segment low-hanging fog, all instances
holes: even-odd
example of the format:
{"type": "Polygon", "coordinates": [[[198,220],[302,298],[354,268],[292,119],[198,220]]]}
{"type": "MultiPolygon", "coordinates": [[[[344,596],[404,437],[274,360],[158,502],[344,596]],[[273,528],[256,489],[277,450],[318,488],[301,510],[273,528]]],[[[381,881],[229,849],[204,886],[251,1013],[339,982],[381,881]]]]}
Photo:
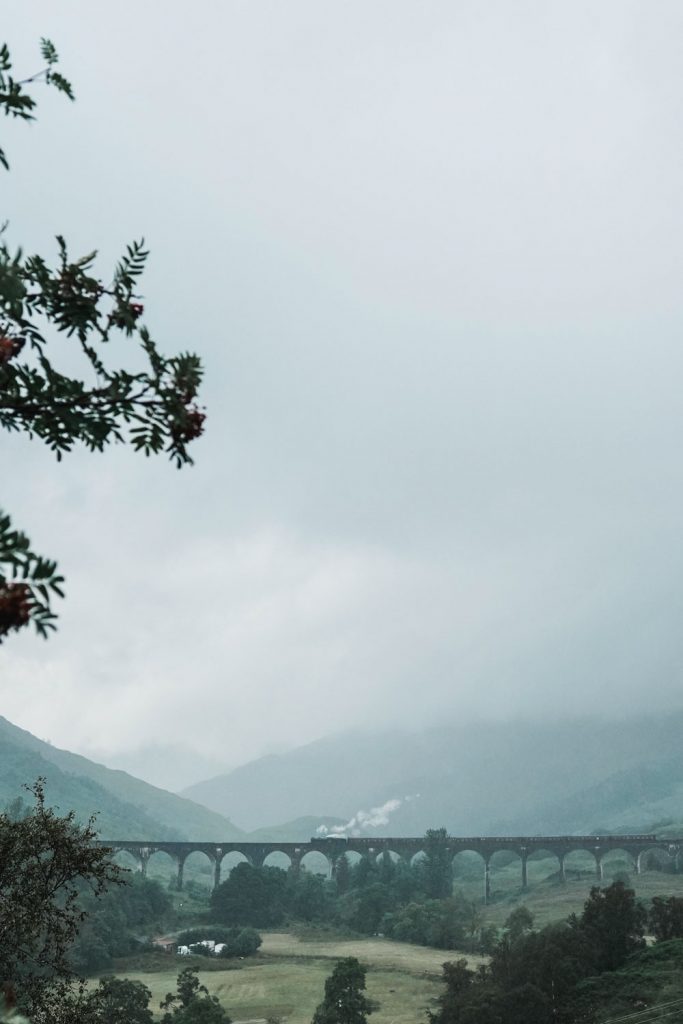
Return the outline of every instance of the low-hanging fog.
{"type": "Polygon", "coordinates": [[[41,0],[6,11],[2,27],[21,71],[37,71],[39,35],[54,39],[78,103],[41,93],[37,124],[2,126],[12,170],[1,178],[9,241],[49,254],[58,231],[81,253],[100,247],[103,275],[127,241],[144,234],[153,254],[144,283],[145,320],[166,350],[197,349],[206,361],[207,430],[187,471],[119,449],[100,457],[77,451],[60,465],[38,443],[5,434],[1,442],[2,503],[39,549],[58,558],[69,583],[58,635],[47,643],[22,635],[5,643],[1,656],[2,714],[52,742],[177,786],[246,759],[348,728],[418,727],[447,719],[627,714],[681,707],[683,400],[682,6],[671,2],[452,2],[273,0],[109,5],[41,0]]]}

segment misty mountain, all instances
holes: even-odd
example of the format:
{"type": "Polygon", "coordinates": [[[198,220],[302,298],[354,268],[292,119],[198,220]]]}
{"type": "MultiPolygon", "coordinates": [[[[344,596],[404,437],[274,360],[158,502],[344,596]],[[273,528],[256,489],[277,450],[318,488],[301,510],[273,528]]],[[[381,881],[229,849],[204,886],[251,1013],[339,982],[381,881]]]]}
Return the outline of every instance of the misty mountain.
{"type": "Polygon", "coordinates": [[[350,734],[315,742],[283,754],[267,756],[184,790],[184,794],[231,818],[248,830],[307,816],[323,823],[325,815],[351,819],[360,810],[388,807],[373,816],[377,824],[364,827],[363,831],[397,835],[420,834],[428,828],[444,825],[454,834],[584,831],[599,825],[617,827],[624,821],[638,827],[663,816],[664,808],[676,806],[675,788],[665,794],[669,774],[683,778],[681,744],[683,713],[616,720],[592,719],[545,723],[537,722],[454,724],[414,733],[350,734]]]}
{"type": "Polygon", "coordinates": [[[86,758],[52,746],[0,717],[0,806],[24,794],[21,784],[33,782],[39,775],[47,779],[46,794],[48,803],[64,812],[74,809],[80,821],[86,821],[92,813],[98,812],[97,827],[101,837],[111,839],[196,839],[216,840],[235,839],[244,835],[227,818],[192,801],[153,786],[122,771],[109,769],[86,758]]]}
{"type": "Polygon", "coordinates": [[[683,758],[640,765],[636,768],[616,773],[599,783],[561,800],[539,807],[533,816],[526,819],[522,817],[513,822],[502,822],[496,830],[528,832],[532,823],[541,823],[541,831],[551,834],[558,832],[586,832],[596,834],[607,832],[656,831],[658,835],[679,834],[683,831],[683,758]]]}

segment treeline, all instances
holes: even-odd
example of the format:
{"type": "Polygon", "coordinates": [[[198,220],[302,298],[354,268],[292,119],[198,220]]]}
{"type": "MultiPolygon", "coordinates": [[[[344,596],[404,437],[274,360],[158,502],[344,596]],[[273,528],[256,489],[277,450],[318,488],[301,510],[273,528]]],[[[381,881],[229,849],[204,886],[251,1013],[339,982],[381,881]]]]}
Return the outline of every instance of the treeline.
{"type": "Polygon", "coordinates": [[[88,975],[111,967],[115,958],[126,956],[144,947],[146,936],[165,927],[172,915],[172,904],[168,893],[155,881],[146,879],[141,874],[130,874],[124,884],[112,886],[97,899],[84,889],[79,904],[86,917],[68,955],[73,969],[78,975],[88,975]]]}
{"type": "Polygon", "coordinates": [[[429,1014],[431,1024],[555,1024],[597,1020],[628,1013],[681,997],[678,1005],[683,1006],[683,982],[679,973],[683,950],[683,898],[654,899],[649,913],[621,880],[604,889],[593,888],[580,916],[572,915],[562,922],[535,931],[531,914],[522,906],[511,914],[501,937],[493,944],[489,963],[472,971],[464,958],[444,965],[445,988],[436,1011],[429,1014]],[[656,939],[656,945],[648,950],[644,937],[647,928],[656,939]]]}
{"type": "Polygon", "coordinates": [[[295,922],[324,925],[370,935],[379,933],[402,941],[446,949],[459,949],[475,952],[488,950],[496,939],[496,930],[484,927],[479,906],[460,894],[453,895],[452,869],[444,830],[432,830],[425,839],[425,858],[413,864],[393,860],[388,852],[377,859],[363,858],[352,866],[344,856],[338,861],[335,877],[331,880],[302,870],[296,873],[273,867],[256,868],[246,863],[239,864],[211,896],[211,919],[228,924],[268,929],[295,922]]]}
{"type": "MultiPolygon", "coordinates": [[[[70,966],[77,975],[86,976],[112,968],[115,959],[151,951],[150,935],[178,926],[178,915],[168,894],[156,880],[149,880],[138,874],[129,875],[124,884],[111,887],[96,899],[85,890],[81,896],[80,907],[86,916],[69,951],[70,966]]],[[[180,931],[173,945],[192,947],[192,953],[201,956],[216,955],[224,959],[255,955],[261,944],[261,937],[254,928],[242,925],[227,927],[204,925],[180,931]],[[205,946],[200,945],[203,940],[212,940],[223,947],[217,955],[205,946]]]]}

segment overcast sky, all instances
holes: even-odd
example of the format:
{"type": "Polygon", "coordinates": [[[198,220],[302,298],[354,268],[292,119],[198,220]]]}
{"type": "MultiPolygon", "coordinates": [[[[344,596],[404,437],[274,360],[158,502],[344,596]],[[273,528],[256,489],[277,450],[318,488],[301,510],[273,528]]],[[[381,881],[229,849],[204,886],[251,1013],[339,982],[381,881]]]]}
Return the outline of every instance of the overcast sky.
{"type": "Polygon", "coordinates": [[[38,70],[38,37],[53,38],[79,101],[41,92],[37,124],[3,123],[1,134],[13,168],[0,182],[10,241],[51,255],[59,231],[79,254],[99,247],[103,276],[127,241],[144,234],[152,253],[144,285],[145,320],[164,350],[197,349],[206,363],[207,435],[193,447],[197,466],[182,471],[118,448],[101,457],[77,452],[60,465],[37,443],[10,434],[0,438],[1,502],[44,552],[58,557],[69,584],[58,635],[48,642],[19,635],[0,649],[1,714],[45,739],[169,786],[348,727],[415,726],[449,718],[634,712],[682,706],[683,519],[683,71],[683,6],[676,0],[443,0],[197,0],[193,3],[36,1],[5,10],[2,27],[22,73],[38,70]]]}

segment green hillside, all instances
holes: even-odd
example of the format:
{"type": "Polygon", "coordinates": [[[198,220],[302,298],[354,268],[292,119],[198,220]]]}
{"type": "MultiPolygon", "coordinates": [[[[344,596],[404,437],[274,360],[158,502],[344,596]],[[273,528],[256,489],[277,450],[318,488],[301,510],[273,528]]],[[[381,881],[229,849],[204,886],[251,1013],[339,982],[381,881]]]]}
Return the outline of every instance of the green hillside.
{"type": "Polygon", "coordinates": [[[23,794],[21,786],[43,775],[47,780],[47,795],[49,803],[60,807],[62,811],[75,810],[80,820],[85,820],[94,812],[99,812],[98,828],[104,839],[200,839],[212,841],[230,840],[243,837],[244,833],[225,817],[192,801],[150,785],[122,771],[111,770],[86,758],[52,746],[19,728],[0,716],[0,803],[6,803],[23,794]]]}
{"type": "Polygon", "coordinates": [[[0,806],[5,806],[20,797],[30,804],[32,798],[22,787],[40,776],[47,779],[47,796],[49,804],[62,812],[74,810],[80,821],[86,821],[93,812],[97,811],[97,827],[102,835],[129,838],[140,836],[148,836],[155,839],[174,838],[172,830],[165,828],[142,809],[122,801],[90,779],[65,773],[38,753],[15,745],[4,739],[0,742],[0,806]]]}

